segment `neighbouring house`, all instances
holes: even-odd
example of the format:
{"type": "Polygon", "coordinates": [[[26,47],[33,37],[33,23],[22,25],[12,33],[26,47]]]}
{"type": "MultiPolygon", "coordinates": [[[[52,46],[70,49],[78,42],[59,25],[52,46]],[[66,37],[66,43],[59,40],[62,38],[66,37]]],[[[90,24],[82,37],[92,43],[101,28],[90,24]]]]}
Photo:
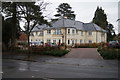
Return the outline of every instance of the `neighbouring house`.
{"type": "Polygon", "coordinates": [[[38,43],[42,42],[43,43],[54,43],[58,44],[58,43],[62,44],[60,43],[66,43],[64,44],[74,46],[76,42],[77,44],[88,43],[97,43],[106,42],[107,38],[107,32],[103,29],[97,25],[93,23],[85,23],[78,21],[68,19],[64,18],[61,18],[56,21],[52,22],[51,23],[52,27],[48,27],[50,26],[44,24],[42,25],[36,25],[35,29],[34,27],[30,35],[30,40],[31,44],[33,42],[34,44],[34,42],[38,43]]]}
{"type": "Polygon", "coordinates": [[[19,47],[21,49],[27,49],[27,37],[25,33],[21,32],[18,34],[20,34],[19,39],[16,40],[16,47],[19,47]]]}

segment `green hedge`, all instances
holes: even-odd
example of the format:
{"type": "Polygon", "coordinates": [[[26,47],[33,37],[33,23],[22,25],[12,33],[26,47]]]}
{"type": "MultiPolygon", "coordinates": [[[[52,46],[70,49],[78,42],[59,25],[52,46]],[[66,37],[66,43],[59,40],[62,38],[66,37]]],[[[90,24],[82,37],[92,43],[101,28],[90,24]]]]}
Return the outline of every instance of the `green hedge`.
{"type": "Polygon", "coordinates": [[[36,53],[32,53],[35,54],[48,55],[61,57],[62,56],[63,56],[69,52],[69,50],[51,50],[49,51],[41,51],[36,53]]]}
{"type": "Polygon", "coordinates": [[[58,56],[62,56],[68,53],[70,51],[66,50],[52,50],[50,51],[46,51],[45,54],[47,55],[58,56]]]}

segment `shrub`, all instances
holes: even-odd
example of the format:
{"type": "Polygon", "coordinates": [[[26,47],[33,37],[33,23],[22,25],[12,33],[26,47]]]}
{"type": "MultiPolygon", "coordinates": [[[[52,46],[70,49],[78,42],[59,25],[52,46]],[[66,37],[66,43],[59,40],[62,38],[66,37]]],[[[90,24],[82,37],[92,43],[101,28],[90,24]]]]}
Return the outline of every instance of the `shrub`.
{"type": "Polygon", "coordinates": [[[98,51],[104,59],[120,59],[120,51],[119,53],[120,49],[118,50],[107,48],[109,49],[100,48],[99,46],[98,51]]]}
{"type": "Polygon", "coordinates": [[[75,44],[75,48],[96,48],[102,44],[98,43],[92,43],[90,44],[87,43],[83,44],[75,44]]]}
{"type": "Polygon", "coordinates": [[[70,51],[68,50],[51,50],[49,51],[45,51],[41,53],[38,54],[46,55],[57,56],[59,56],[60,57],[68,53],[70,51]]]}

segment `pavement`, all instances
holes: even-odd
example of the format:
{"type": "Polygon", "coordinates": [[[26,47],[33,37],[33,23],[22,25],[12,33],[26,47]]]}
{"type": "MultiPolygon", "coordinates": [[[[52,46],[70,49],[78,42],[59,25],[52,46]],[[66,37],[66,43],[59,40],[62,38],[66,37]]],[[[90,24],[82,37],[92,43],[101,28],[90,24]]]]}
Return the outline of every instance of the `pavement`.
{"type": "MultiPolygon", "coordinates": [[[[27,55],[11,55],[3,54],[3,61],[2,59],[3,65],[2,63],[3,71],[3,78],[118,78],[118,61],[116,60],[104,60],[98,57],[99,58],[95,58],[89,57],[94,54],[92,54],[86,58],[81,58],[72,57],[72,58],[65,55],[64,57],[60,57],[46,56],[41,55],[31,56],[35,58],[31,59],[34,61],[25,61],[23,58],[27,57],[27,55]]],[[[79,50],[76,49],[76,52],[73,54],[77,54],[81,57],[80,53],[78,54],[79,50]]],[[[93,53],[95,49],[92,49],[88,52],[92,51],[93,53]]],[[[73,53],[72,51],[70,54],[70,56],[72,52],[73,53]]],[[[73,50],[75,50],[74,48],[73,50]]],[[[97,56],[99,56],[98,54],[97,56]]]]}
{"type": "Polygon", "coordinates": [[[103,59],[97,51],[97,48],[72,48],[70,52],[68,53],[70,54],[67,54],[63,57],[68,58],[75,58],[88,59],[103,59]]]}

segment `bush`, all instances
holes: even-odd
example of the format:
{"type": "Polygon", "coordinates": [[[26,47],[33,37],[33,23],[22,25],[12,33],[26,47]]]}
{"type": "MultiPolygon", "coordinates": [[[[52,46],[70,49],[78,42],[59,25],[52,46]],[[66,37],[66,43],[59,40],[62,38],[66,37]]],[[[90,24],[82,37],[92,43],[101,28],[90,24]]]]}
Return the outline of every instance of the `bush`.
{"type": "Polygon", "coordinates": [[[98,51],[104,59],[119,59],[120,61],[120,48],[119,50],[111,49],[107,48],[109,49],[104,49],[103,47],[103,49],[99,47],[98,50],[98,51]]]}
{"type": "Polygon", "coordinates": [[[64,55],[68,53],[70,51],[68,50],[50,50],[52,51],[47,51],[43,54],[47,55],[58,56],[59,56],[59,57],[64,55]]]}
{"type": "Polygon", "coordinates": [[[93,43],[89,44],[88,43],[84,44],[75,44],[75,48],[96,48],[102,44],[100,43],[93,43]]]}

